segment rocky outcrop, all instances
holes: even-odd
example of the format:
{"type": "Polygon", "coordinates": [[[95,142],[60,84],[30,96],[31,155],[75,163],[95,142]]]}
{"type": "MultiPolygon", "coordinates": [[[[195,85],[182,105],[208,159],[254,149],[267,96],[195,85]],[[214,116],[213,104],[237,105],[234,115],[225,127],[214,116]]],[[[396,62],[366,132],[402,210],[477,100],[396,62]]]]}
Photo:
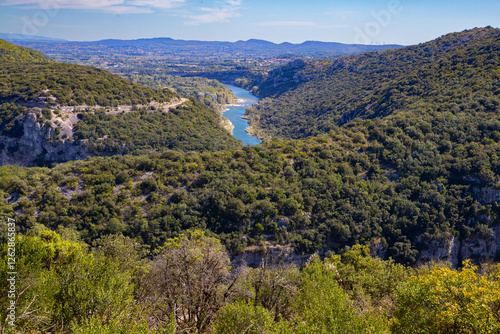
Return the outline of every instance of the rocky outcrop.
{"type": "Polygon", "coordinates": [[[474,192],[475,196],[480,203],[485,204],[489,204],[491,203],[500,201],[500,189],[498,189],[490,187],[476,187],[475,189],[474,187],[474,192]]]}
{"type": "Polygon", "coordinates": [[[478,238],[471,238],[464,240],[461,244],[461,253],[462,259],[495,259],[500,253],[500,226],[496,226],[491,228],[493,231],[493,237],[488,239],[478,238]]]}
{"type": "Polygon", "coordinates": [[[497,258],[500,254],[500,226],[495,226],[491,227],[492,233],[492,237],[486,237],[472,236],[468,238],[462,238],[455,236],[449,234],[435,238],[428,238],[422,237],[417,240],[420,247],[420,252],[418,262],[421,264],[429,262],[447,262],[451,263],[453,267],[459,266],[463,260],[468,259],[483,261],[497,258]]]}
{"type": "Polygon", "coordinates": [[[221,123],[222,127],[228,131],[232,136],[233,134],[234,126],[229,119],[225,118],[226,117],[221,117],[221,123]]]}
{"type": "Polygon", "coordinates": [[[39,115],[37,108],[33,108],[28,114],[18,120],[19,126],[22,127],[22,134],[14,137],[5,136],[5,135],[0,136],[0,165],[16,165],[29,167],[38,165],[84,159],[89,155],[82,142],[70,140],[63,140],[57,135],[55,126],[43,125],[42,120],[39,120],[37,114],[39,115]]]}
{"type": "Polygon", "coordinates": [[[460,254],[460,245],[461,243],[459,238],[455,236],[451,235],[447,235],[439,238],[434,239],[430,239],[420,238],[418,241],[421,247],[418,262],[422,263],[435,262],[447,262],[451,263],[453,267],[457,267],[459,264],[461,259],[460,254]]]}
{"type": "Polygon", "coordinates": [[[280,262],[300,266],[306,263],[313,254],[297,255],[292,247],[273,245],[266,243],[265,249],[261,249],[257,247],[248,247],[243,254],[233,258],[233,264],[235,267],[246,266],[256,268],[260,266],[265,261],[270,261],[274,263],[278,263],[280,262]]]}

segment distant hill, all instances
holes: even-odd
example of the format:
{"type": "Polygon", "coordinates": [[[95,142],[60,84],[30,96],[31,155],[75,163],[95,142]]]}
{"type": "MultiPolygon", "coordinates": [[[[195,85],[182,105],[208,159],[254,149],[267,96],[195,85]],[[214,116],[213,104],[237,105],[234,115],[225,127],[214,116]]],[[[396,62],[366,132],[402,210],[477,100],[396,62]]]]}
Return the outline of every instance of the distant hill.
{"type": "Polygon", "coordinates": [[[367,53],[331,61],[297,61],[270,72],[267,79],[260,83],[254,92],[266,98],[248,112],[251,125],[262,136],[277,136],[289,138],[299,138],[327,132],[336,126],[347,123],[356,118],[365,118],[385,117],[402,111],[455,113],[464,112],[494,112],[499,110],[500,76],[500,30],[489,27],[450,34],[427,43],[378,53],[367,53]]]}
{"type": "Polygon", "coordinates": [[[331,42],[323,42],[307,41],[300,44],[284,43],[278,44],[263,40],[251,39],[247,41],[230,42],[208,41],[176,40],[169,38],[154,38],[152,39],[124,40],[105,40],[93,42],[80,42],[74,44],[82,46],[100,45],[113,48],[126,47],[141,47],[162,52],[158,49],[168,46],[179,52],[190,50],[194,52],[218,52],[222,51],[235,52],[244,52],[250,55],[259,55],[262,57],[267,57],[276,56],[282,54],[305,55],[320,52],[324,52],[350,54],[355,54],[372,51],[378,51],[402,47],[399,45],[366,45],[346,44],[331,42]]]}

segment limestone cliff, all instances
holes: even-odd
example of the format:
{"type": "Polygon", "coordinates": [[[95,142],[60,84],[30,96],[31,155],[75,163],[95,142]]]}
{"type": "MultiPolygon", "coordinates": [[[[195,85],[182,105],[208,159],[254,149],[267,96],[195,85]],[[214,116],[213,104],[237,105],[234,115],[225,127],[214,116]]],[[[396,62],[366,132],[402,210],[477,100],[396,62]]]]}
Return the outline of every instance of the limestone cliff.
{"type": "Polygon", "coordinates": [[[418,240],[421,248],[418,262],[422,264],[431,261],[437,262],[446,261],[451,263],[456,268],[463,260],[470,259],[482,261],[493,260],[497,258],[500,254],[500,226],[494,226],[490,228],[492,233],[487,236],[482,236],[474,235],[467,238],[462,238],[458,236],[448,235],[430,239],[422,237],[418,240]]]}
{"type": "Polygon", "coordinates": [[[490,187],[477,187],[475,188],[474,189],[474,193],[479,202],[483,204],[489,204],[491,203],[500,201],[500,189],[498,189],[490,187]]]}
{"type": "Polygon", "coordinates": [[[73,160],[85,159],[89,155],[81,141],[65,140],[56,135],[56,126],[52,121],[49,125],[40,118],[38,108],[34,108],[27,114],[17,121],[22,128],[22,134],[14,137],[5,136],[5,135],[0,136],[0,166],[12,164],[23,166],[36,166],[42,164],[48,164],[73,160]]]}
{"type": "Polygon", "coordinates": [[[244,253],[233,258],[233,264],[235,267],[246,266],[254,268],[259,267],[265,261],[270,261],[273,263],[279,263],[279,262],[301,266],[307,262],[313,254],[309,254],[299,255],[295,253],[293,248],[289,246],[281,246],[271,242],[265,242],[265,247],[260,248],[255,246],[246,248],[244,253]]]}

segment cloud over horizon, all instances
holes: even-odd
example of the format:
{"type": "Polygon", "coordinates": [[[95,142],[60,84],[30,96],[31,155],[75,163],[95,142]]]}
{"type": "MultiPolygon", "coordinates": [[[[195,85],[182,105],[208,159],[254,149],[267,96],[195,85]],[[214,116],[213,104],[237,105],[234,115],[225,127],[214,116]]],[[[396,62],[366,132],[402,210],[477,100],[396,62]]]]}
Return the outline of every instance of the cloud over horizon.
{"type": "Polygon", "coordinates": [[[26,9],[43,8],[73,9],[78,10],[97,11],[116,14],[137,14],[152,13],[154,9],[169,9],[178,7],[184,4],[186,0],[48,0],[44,1],[36,0],[4,0],[0,2],[0,6],[15,6],[26,9]]]}
{"type": "Polygon", "coordinates": [[[272,26],[317,26],[317,23],[309,21],[273,21],[269,22],[262,22],[257,24],[260,26],[265,26],[263,27],[272,26]]]}
{"type": "Polygon", "coordinates": [[[212,7],[204,7],[198,8],[198,14],[193,14],[185,16],[190,19],[184,23],[190,25],[197,25],[209,23],[225,23],[229,22],[229,19],[234,18],[241,17],[241,13],[239,12],[242,7],[242,0],[227,0],[223,1],[215,1],[212,7]]]}
{"type": "Polygon", "coordinates": [[[189,6],[185,6],[189,0],[43,0],[0,0],[0,6],[11,6],[23,9],[35,9],[42,8],[79,10],[109,13],[114,14],[145,14],[173,9],[169,14],[186,19],[184,23],[188,25],[196,25],[212,23],[227,23],[232,18],[236,18],[241,16],[242,0],[220,0],[205,2],[203,7],[189,6]],[[182,11],[175,10],[182,8],[182,11]]]}

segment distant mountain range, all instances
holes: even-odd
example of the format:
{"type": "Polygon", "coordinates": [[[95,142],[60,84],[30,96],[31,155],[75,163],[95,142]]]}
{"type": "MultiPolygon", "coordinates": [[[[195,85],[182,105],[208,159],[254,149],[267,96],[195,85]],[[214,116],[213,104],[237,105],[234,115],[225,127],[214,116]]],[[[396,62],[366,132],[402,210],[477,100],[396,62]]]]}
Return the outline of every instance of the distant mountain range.
{"type": "Polygon", "coordinates": [[[181,40],[177,40],[170,38],[150,38],[148,39],[126,40],[110,39],[91,42],[75,42],[81,45],[104,45],[109,47],[132,46],[136,47],[147,46],[163,46],[167,45],[178,46],[202,46],[210,48],[228,48],[244,50],[255,49],[255,47],[264,48],[262,51],[271,51],[286,53],[290,52],[295,53],[326,52],[330,52],[335,51],[349,53],[355,53],[371,51],[377,51],[401,47],[401,45],[392,44],[390,45],[375,45],[347,44],[332,42],[306,41],[299,44],[295,44],[286,42],[278,44],[268,41],[256,39],[252,39],[245,41],[240,40],[236,42],[214,41],[181,40]]]}
{"type": "Polygon", "coordinates": [[[215,55],[221,60],[240,58],[251,58],[258,59],[290,56],[335,59],[342,56],[358,54],[366,52],[387,50],[402,47],[398,45],[372,45],[346,44],[330,42],[307,41],[300,44],[284,43],[278,44],[268,41],[253,39],[246,41],[228,42],[216,41],[177,40],[170,38],[148,38],[146,39],[127,40],[109,39],[97,41],[78,42],[50,40],[18,39],[16,43],[25,46],[53,55],[74,55],[75,53],[100,54],[107,52],[115,54],[123,54],[135,56],[149,56],[152,52],[156,56],[169,56],[173,55],[184,58],[204,58],[215,55]]]}

